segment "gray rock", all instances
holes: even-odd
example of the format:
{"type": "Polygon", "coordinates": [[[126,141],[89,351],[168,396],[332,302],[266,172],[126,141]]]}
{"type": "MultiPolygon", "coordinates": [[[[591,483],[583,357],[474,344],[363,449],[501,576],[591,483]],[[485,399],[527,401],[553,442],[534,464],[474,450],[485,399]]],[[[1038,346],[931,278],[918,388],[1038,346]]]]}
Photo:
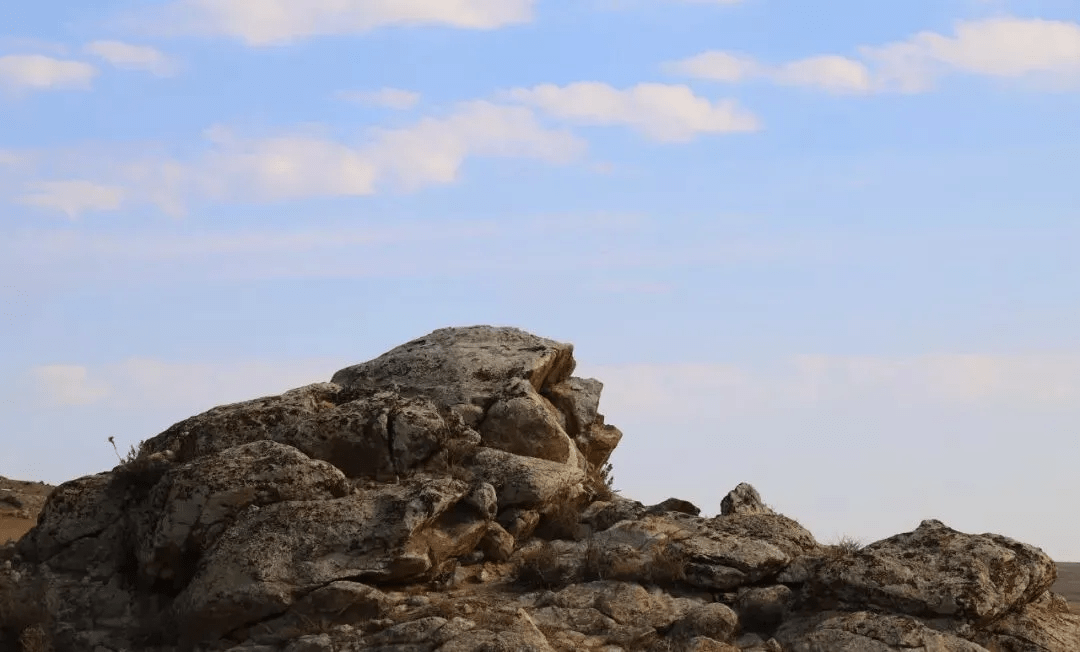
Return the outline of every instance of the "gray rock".
{"type": "Polygon", "coordinates": [[[647,508],[648,513],[656,513],[675,512],[687,514],[694,516],[700,516],[701,510],[691,502],[676,498],[668,498],[660,503],[647,508]]]}
{"type": "Polygon", "coordinates": [[[236,628],[288,610],[302,589],[341,580],[376,582],[398,582],[425,577],[445,559],[470,552],[483,536],[487,523],[480,519],[463,519],[455,507],[467,493],[467,486],[458,480],[419,478],[397,485],[385,485],[370,491],[333,500],[283,502],[243,513],[204,558],[191,582],[177,598],[173,610],[183,632],[199,632],[210,639],[236,628]]]}
{"type": "Polygon", "coordinates": [[[534,510],[511,507],[500,512],[498,516],[498,523],[517,541],[525,541],[532,535],[540,520],[540,513],[534,510]]]}
{"type": "Polygon", "coordinates": [[[720,603],[710,603],[696,606],[676,622],[671,631],[671,637],[677,640],[681,638],[705,637],[723,643],[734,643],[734,635],[738,627],[738,618],[735,612],[727,606],[720,603]]]}
{"type": "Polygon", "coordinates": [[[282,501],[311,501],[344,497],[351,491],[345,476],[329,463],[313,460],[291,446],[269,441],[259,441],[234,447],[195,462],[186,463],[169,472],[151,491],[150,502],[160,506],[161,513],[152,532],[146,533],[136,551],[143,576],[151,581],[168,580],[179,586],[184,586],[195,569],[183,568],[192,559],[199,559],[243,509],[253,505],[263,506],[282,501]]]}
{"type": "Polygon", "coordinates": [[[515,545],[515,538],[497,523],[493,523],[489,525],[483,538],[480,543],[480,547],[483,552],[485,558],[491,561],[500,562],[508,560],[513,553],[515,545]]]}
{"type": "Polygon", "coordinates": [[[1068,603],[1063,598],[1048,592],[1015,611],[1009,612],[991,625],[989,629],[976,635],[974,640],[990,650],[998,649],[1013,652],[1071,652],[1080,650],[1080,616],[1071,612],[1068,603]]]}
{"type": "Polygon", "coordinates": [[[725,496],[721,503],[721,514],[725,516],[736,514],[742,515],[773,514],[772,510],[764,504],[757,490],[751,485],[747,483],[741,483],[725,496]]]}
{"type": "Polygon", "coordinates": [[[794,599],[793,591],[785,585],[775,585],[764,587],[745,587],[738,590],[735,605],[735,609],[739,617],[739,621],[744,629],[750,631],[772,633],[781,623],[794,599]]]}
{"type": "Polygon", "coordinates": [[[547,460],[528,457],[490,448],[481,448],[467,464],[476,477],[492,485],[497,493],[499,510],[509,507],[520,507],[534,509],[547,506],[558,498],[566,496],[585,480],[584,472],[575,467],[547,460]]]}
{"type": "Polygon", "coordinates": [[[776,638],[785,652],[899,652],[913,650],[923,650],[939,652],[988,652],[982,646],[954,635],[937,631],[928,627],[910,616],[882,614],[861,611],[852,613],[831,613],[817,614],[785,622],[776,633],[776,638]]]}
{"type": "Polygon", "coordinates": [[[810,582],[808,595],[827,600],[831,598],[854,605],[872,606],[902,614],[927,617],[947,617],[987,623],[1034,600],[1050,588],[1056,577],[1056,568],[1052,560],[1039,549],[996,534],[971,535],[958,532],[935,520],[926,520],[913,532],[897,535],[871,544],[858,551],[841,552],[825,562],[810,582]]]}

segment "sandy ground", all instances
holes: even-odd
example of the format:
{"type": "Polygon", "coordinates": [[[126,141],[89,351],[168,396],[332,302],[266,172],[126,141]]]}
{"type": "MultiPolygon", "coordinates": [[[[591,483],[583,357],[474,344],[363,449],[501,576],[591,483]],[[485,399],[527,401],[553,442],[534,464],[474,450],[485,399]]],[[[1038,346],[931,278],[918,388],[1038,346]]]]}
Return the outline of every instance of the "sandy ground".
{"type": "Polygon", "coordinates": [[[12,480],[0,476],[0,544],[19,539],[32,528],[47,497],[55,487],[43,483],[12,480]]]}
{"type": "Polygon", "coordinates": [[[1069,600],[1073,613],[1080,614],[1080,563],[1058,563],[1058,578],[1052,590],[1069,600]]]}
{"type": "MultiPolygon", "coordinates": [[[[0,476],[0,544],[20,538],[36,524],[36,518],[53,486],[42,483],[10,480],[0,476]]],[[[1068,599],[1074,613],[1080,614],[1080,563],[1058,563],[1058,578],[1052,590],[1068,599]]]]}

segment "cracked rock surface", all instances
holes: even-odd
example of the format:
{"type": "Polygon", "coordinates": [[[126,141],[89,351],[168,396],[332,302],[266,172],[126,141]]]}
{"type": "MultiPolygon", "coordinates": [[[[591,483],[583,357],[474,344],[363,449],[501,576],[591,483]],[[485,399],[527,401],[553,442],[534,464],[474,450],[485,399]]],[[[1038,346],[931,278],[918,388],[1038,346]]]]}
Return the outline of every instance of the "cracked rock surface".
{"type": "Polygon", "coordinates": [[[0,573],[0,652],[20,650],[30,630],[48,638],[56,651],[451,652],[512,651],[797,651],[1078,652],[1080,620],[1051,589],[1056,567],[1040,549],[996,534],[964,534],[936,521],[861,548],[822,545],[799,523],[770,509],[753,486],[733,482],[719,515],[706,516],[690,502],[673,497],[651,507],[615,494],[605,481],[605,463],[623,435],[599,413],[601,382],[574,377],[573,347],[513,328],[477,327],[442,329],[334,374],[330,381],[211,410],[184,420],[143,443],[136,458],[110,471],[64,483],[50,495],[33,530],[5,552],[0,573]]]}

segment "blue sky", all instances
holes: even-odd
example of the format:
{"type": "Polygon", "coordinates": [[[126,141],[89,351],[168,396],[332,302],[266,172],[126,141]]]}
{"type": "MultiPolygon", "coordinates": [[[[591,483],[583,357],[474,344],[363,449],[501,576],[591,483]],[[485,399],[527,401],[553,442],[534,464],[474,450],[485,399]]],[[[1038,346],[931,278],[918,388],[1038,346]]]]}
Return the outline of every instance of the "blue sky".
{"type": "Polygon", "coordinates": [[[744,480],[826,542],[843,534],[870,541],[938,517],[959,530],[999,532],[1041,546],[1057,559],[1080,561],[1080,541],[1069,515],[1080,513],[1080,261],[1080,10],[1074,1],[777,2],[773,0],[178,0],[166,2],[44,0],[0,6],[0,184],[0,383],[1,475],[56,482],[112,468],[111,435],[125,448],[213,405],[277,392],[314,381],[440,327],[481,323],[512,325],[576,345],[580,373],[606,382],[601,408],[626,436],[613,458],[617,487],[645,503],[683,496],[714,514],[725,492],[744,480]]]}

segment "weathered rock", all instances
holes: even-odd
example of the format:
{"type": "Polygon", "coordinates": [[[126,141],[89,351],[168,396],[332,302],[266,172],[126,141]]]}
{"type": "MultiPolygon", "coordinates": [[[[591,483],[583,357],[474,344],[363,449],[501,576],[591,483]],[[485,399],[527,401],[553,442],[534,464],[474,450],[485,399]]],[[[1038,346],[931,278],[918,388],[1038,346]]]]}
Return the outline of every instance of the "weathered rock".
{"type": "Polygon", "coordinates": [[[477,477],[493,486],[498,497],[499,510],[509,507],[537,508],[547,506],[555,500],[566,496],[584,481],[585,475],[579,468],[547,460],[527,457],[491,448],[480,448],[473,457],[466,462],[477,477]]]}
{"type": "Polygon", "coordinates": [[[651,593],[637,583],[602,580],[572,585],[558,592],[554,597],[555,606],[566,608],[594,608],[617,623],[623,625],[647,625],[654,629],[665,629],[698,605],[687,598],[673,598],[661,592],[651,593]]]}
{"type": "Polygon", "coordinates": [[[809,533],[792,521],[781,516],[768,514],[703,519],[676,513],[646,515],[637,520],[625,520],[592,536],[606,562],[607,570],[612,578],[663,582],[682,581],[705,589],[727,590],[773,577],[798,554],[814,549],[816,545],[809,533]]]}
{"type": "Polygon", "coordinates": [[[618,496],[614,496],[608,501],[597,501],[588,506],[581,515],[581,522],[592,527],[593,531],[597,532],[605,530],[618,523],[625,520],[634,520],[641,517],[647,511],[643,503],[618,496]]]}
{"type": "Polygon", "coordinates": [[[671,636],[676,639],[682,638],[705,637],[723,643],[733,643],[738,624],[736,612],[719,602],[695,606],[675,624],[671,632],[671,636]]]}
{"type": "Polygon", "coordinates": [[[463,328],[444,328],[397,347],[371,361],[345,368],[334,374],[332,382],[355,394],[371,393],[391,386],[401,393],[427,396],[439,406],[476,405],[486,409],[492,405],[508,381],[518,378],[527,379],[536,391],[567,380],[574,369],[573,346],[538,337],[518,329],[482,326],[463,328]]]}
{"type": "Polygon", "coordinates": [[[603,385],[599,380],[570,377],[562,382],[548,386],[542,394],[565,416],[567,434],[576,442],[578,448],[592,465],[599,467],[606,463],[611,453],[622,438],[622,433],[615,427],[604,424],[604,418],[598,411],[600,395],[603,385]]]}
{"type": "Polygon", "coordinates": [[[691,502],[676,498],[669,498],[656,505],[651,506],[646,510],[650,513],[656,513],[675,512],[687,514],[694,516],[700,515],[701,510],[691,502]]]}
{"type": "Polygon", "coordinates": [[[741,624],[744,629],[750,631],[772,633],[781,622],[794,598],[792,590],[783,584],[764,587],[746,587],[738,590],[735,606],[741,624]]]}
{"type": "Polygon", "coordinates": [[[804,527],[767,507],[754,487],[741,483],[723,499],[721,516],[706,518],[689,502],[672,498],[652,507],[612,494],[602,467],[622,435],[598,413],[601,382],[573,377],[572,347],[514,329],[475,327],[437,331],[366,363],[343,369],[327,382],[211,410],[181,422],[143,444],[138,456],[111,471],[61,485],[48,499],[37,526],[18,543],[0,550],[0,650],[12,649],[32,623],[46,623],[55,652],[142,650],[149,652],[238,651],[461,652],[803,651],[1076,652],[1080,647],[1080,619],[1048,591],[1054,567],[1040,550],[997,535],[964,535],[935,522],[859,549],[819,545],[804,527]]]}
{"type": "Polygon", "coordinates": [[[987,652],[985,648],[962,638],[933,630],[910,616],[878,614],[862,611],[853,613],[832,613],[818,614],[786,622],[777,630],[776,638],[782,645],[784,652],[898,652],[910,650],[922,650],[940,652],[987,652]]]}
{"type": "Polygon", "coordinates": [[[479,429],[485,445],[511,453],[532,458],[538,458],[578,467],[580,457],[575,444],[563,429],[558,411],[538,393],[527,380],[518,379],[507,389],[507,395],[500,398],[488,409],[479,429]]]}
{"type": "Polygon", "coordinates": [[[350,493],[351,489],[344,475],[329,463],[313,460],[291,446],[269,441],[260,441],[234,447],[207,457],[203,461],[184,464],[167,474],[150,493],[149,501],[162,512],[154,530],[142,538],[136,551],[143,576],[152,580],[169,580],[181,588],[190,578],[195,568],[183,568],[192,560],[200,558],[242,510],[252,505],[261,506],[284,501],[309,501],[338,498],[350,493]]]}
{"type": "Polygon", "coordinates": [[[456,507],[468,491],[465,484],[457,480],[421,478],[398,485],[386,485],[374,490],[337,499],[312,502],[294,501],[246,510],[223,535],[201,563],[193,579],[178,597],[174,609],[182,632],[198,632],[210,638],[287,610],[301,591],[341,580],[395,582],[421,578],[445,559],[472,551],[480,541],[488,523],[470,507],[463,515],[456,507]],[[462,517],[472,513],[472,520],[462,517]]]}
{"type": "Polygon", "coordinates": [[[976,635],[974,640],[990,650],[1001,650],[1005,652],[1068,652],[1080,650],[1080,615],[1072,614],[1065,599],[1050,593],[1045,593],[1018,610],[1010,612],[992,624],[989,629],[976,635]]]}
{"type": "Polygon", "coordinates": [[[741,483],[724,497],[721,503],[721,514],[725,516],[738,514],[740,515],[773,514],[772,510],[765,505],[757,491],[753,486],[746,483],[741,483]]]}
{"type": "Polygon", "coordinates": [[[493,523],[488,526],[486,533],[480,543],[480,546],[486,559],[497,562],[502,562],[508,560],[513,553],[515,544],[515,538],[497,523],[493,523]]]}
{"type": "Polygon", "coordinates": [[[555,652],[552,648],[532,617],[523,609],[519,609],[510,619],[500,619],[498,631],[479,629],[468,631],[459,635],[437,648],[439,652],[478,652],[482,651],[501,652],[555,652]]]}
{"type": "Polygon", "coordinates": [[[532,534],[540,520],[540,515],[537,511],[512,507],[506,509],[499,513],[498,518],[499,524],[517,541],[523,541],[529,538],[532,534]]]}
{"type": "Polygon", "coordinates": [[[256,644],[279,644],[307,633],[312,622],[336,623],[362,623],[385,617],[392,606],[392,600],[380,590],[365,584],[349,581],[335,581],[314,590],[296,601],[288,611],[280,617],[262,622],[248,634],[256,644]]]}
{"type": "Polygon", "coordinates": [[[1056,569],[1052,560],[1039,549],[996,534],[971,535],[960,533],[935,520],[927,520],[913,531],[870,544],[858,551],[843,552],[826,561],[810,582],[809,594],[827,600],[831,598],[854,605],[865,605],[916,616],[957,618],[985,624],[1035,599],[1049,589],[1056,577],[1056,569]]]}

